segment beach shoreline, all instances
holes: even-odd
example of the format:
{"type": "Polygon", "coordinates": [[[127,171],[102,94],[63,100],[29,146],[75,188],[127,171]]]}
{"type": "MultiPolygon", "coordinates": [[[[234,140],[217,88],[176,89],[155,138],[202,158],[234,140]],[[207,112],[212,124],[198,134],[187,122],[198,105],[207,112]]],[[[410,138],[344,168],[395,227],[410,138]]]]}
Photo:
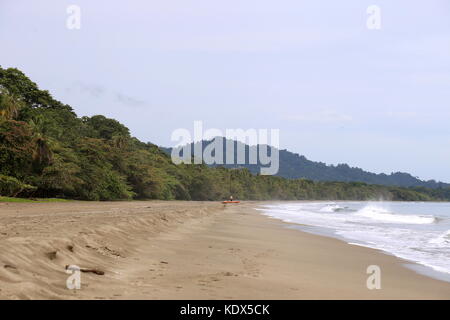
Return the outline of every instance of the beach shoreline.
{"type": "Polygon", "coordinates": [[[262,202],[243,202],[238,205],[224,205],[216,202],[155,201],[110,202],[73,202],[63,203],[0,203],[0,299],[450,299],[450,283],[434,279],[403,266],[409,262],[373,249],[348,244],[340,240],[288,228],[289,224],[264,216],[254,209],[262,202]],[[101,271],[105,274],[81,273],[81,290],[67,290],[65,265],[74,265],[101,271]],[[381,271],[381,290],[369,290],[366,285],[369,265],[378,265],[381,271]]]}

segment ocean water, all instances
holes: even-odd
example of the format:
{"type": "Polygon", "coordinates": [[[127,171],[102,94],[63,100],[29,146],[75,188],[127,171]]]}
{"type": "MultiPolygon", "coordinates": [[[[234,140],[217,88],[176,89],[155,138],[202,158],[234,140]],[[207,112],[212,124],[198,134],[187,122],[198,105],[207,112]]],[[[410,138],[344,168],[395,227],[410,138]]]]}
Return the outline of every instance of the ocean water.
{"type": "Polygon", "coordinates": [[[350,243],[377,249],[398,257],[408,260],[431,269],[436,273],[441,275],[440,279],[449,281],[450,277],[450,203],[422,202],[342,202],[313,202],[285,203],[266,205],[261,206],[258,210],[268,216],[292,223],[306,225],[298,228],[308,231],[338,238],[350,243]]]}

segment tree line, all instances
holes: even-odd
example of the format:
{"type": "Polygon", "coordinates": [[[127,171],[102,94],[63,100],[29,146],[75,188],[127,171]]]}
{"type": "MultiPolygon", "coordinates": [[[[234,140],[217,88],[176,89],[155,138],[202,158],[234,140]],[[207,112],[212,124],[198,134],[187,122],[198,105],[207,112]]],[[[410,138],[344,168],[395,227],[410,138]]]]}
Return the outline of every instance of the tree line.
{"type": "Polygon", "coordinates": [[[129,129],[116,120],[100,115],[89,117],[78,117],[70,106],[54,99],[48,91],[42,90],[23,73],[15,68],[4,69],[0,67],[0,196],[24,197],[61,198],[89,200],[154,199],[175,200],[222,200],[232,195],[236,198],[254,200],[306,200],[310,199],[351,200],[417,200],[421,201],[450,199],[450,188],[431,189],[422,187],[406,188],[368,184],[357,182],[316,182],[305,179],[286,179],[281,177],[253,175],[247,168],[232,169],[221,167],[209,167],[203,164],[173,164],[167,153],[154,144],[140,141],[131,135],[129,129]]]}

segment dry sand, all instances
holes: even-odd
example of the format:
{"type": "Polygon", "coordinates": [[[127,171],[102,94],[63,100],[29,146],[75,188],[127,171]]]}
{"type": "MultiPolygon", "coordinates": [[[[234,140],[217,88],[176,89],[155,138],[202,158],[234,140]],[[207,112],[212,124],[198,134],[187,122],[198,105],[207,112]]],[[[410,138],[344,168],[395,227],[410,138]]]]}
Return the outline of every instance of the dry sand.
{"type": "Polygon", "coordinates": [[[418,299],[450,299],[450,283],[429,278],[404,267],[404,261],[371,249],[349,245],[341,241],[285,228],[285,224],[258,214],[254,209],[257,203],[245,203],[225,206],[219,203],[191,202],[136,201],[128,202],[0,203],[0,299],[418,299]],[[104,275],[81,273],[81,290],[67,290],[65,266],[70,264],[106,272],[104,275]],[[382,272],[381,290],[368,290],[366,286],[366,268],[370,265],[379,265],[382,272]]]}

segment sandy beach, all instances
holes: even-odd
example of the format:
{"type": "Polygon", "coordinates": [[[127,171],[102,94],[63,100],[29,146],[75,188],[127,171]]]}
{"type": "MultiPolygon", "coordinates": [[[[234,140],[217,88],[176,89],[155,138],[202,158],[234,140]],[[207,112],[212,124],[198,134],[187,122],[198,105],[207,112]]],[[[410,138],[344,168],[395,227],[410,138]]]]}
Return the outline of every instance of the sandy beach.
{"type": "Polygon", "coordinates": [[[287,228],[285,223],[261,215],[254,209],[258,203],[250,202],[226,206],[216,202],[144,201],[122,202],[74,202],[61,203],[0,203],[0,299],[450,299],[450,283],[429,278],[404,267],[405,261],[372,249],[350,245],[338,240],[314,235],[287,228]],[[66,265],[74,265],[103,274],[85,272],[81,274],[81,290],[66,289],[66,265]],[[379,265],[382,273],[381,290],[368,290],[366,286],[367,275],[366,270],[369,265],[379,265]]]}

